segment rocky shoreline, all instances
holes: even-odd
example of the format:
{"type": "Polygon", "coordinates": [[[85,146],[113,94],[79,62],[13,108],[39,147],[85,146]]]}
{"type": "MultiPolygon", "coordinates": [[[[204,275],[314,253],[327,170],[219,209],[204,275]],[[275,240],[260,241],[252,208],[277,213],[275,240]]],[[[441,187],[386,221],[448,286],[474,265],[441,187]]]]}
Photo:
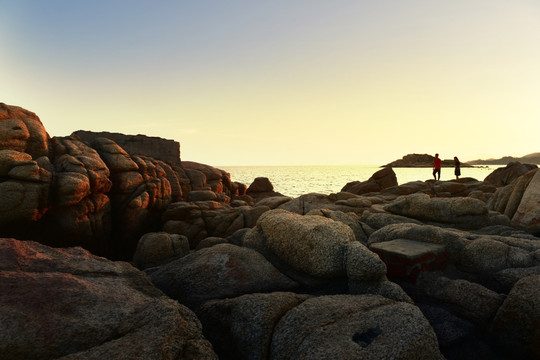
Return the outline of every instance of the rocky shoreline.
{"type": "Polygon", "coordinates": [[[36,114],[22,108],[0,104],[0,359],[352,359],[537,359],[540,355],[540,173],[537,166],[513,162],[482,180],[463,178],[455,181],[398,183],[391,166],[381,169],[368,180],[345,184],[341,192],[329,195],[313,193],[291,198],[275,192],[269,178],[258,178],[249,186],[232,181],[228,172],[206,165],[180,160],[180,143],[163,139],[107,133],[76,132],[68,137],[50,137],[36,114]]]}

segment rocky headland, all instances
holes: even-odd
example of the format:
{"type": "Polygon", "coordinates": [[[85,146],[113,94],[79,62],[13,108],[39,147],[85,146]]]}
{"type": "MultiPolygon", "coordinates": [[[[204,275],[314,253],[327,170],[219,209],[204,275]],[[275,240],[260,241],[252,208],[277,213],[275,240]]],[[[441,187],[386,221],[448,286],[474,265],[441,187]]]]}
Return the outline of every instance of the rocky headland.
{"type": "MultiPolygon", "coordinates": [[[[434,161],[434,156],[427,154],[409,154],[399,159],[394,161],[383,166],[384,167],[433,167],[434,161]]],[[[453,159],[442,159],[441,166],[444,167],[454,167],[454,163],[453,159]]],[[[460,167],[472,167],[472,165],[468,163],[462,162],[460,167]]]]}
{"type": "Polygon", "coordinates": [[[482,359],[535,359],[540,358],[540,172],[536,166],[513,162],[482,180],[467,178],[450,181],[418,181],[399,185],[391,167],[385,167],[366,180],[346,184],[341,192],[328,195],[312,193],[293,198],[276,193],[268,178],[259,178],[248,186],[233,181],[227,172],[208,165],[180,160],[180,143],[153,137],[79,131],[67,137],[50,137],[37,115],[22,108],[0,103],[0,359],[482,359]]]}

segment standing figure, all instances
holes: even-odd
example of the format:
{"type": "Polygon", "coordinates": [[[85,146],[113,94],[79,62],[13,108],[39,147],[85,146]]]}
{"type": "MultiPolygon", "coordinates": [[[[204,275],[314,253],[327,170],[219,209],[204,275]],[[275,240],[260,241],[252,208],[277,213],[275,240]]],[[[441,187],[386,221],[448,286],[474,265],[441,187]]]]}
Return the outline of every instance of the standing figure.
{"type": "Polygon", "coordinates": [[[457,180],[458,179],[461,174],[460,167],[461,164],[458,158],[456,157],[454,157],[455,175],[457,180]]]}
{"type": "Polygon", "coordinates": [[[439,153],[435,154],[433,171],[433,175],[435,180],[440,180],[441,168],[441,160],[439,157],[439,153]]]}

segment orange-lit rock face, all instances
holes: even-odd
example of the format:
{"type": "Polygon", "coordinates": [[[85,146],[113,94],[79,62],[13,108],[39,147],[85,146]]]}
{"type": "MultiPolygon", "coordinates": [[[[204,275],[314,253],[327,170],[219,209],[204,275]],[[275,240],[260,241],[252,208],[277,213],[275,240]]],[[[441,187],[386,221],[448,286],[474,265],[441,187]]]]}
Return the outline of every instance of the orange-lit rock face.
{"type": "Polygon", "coordinates": [[[33,113],[22,108],[14,106],[10,106],[0,102],[0,150],[8,149],[28,153],[35,159],[39,157],[48,155],[48,142],[49,136],[38,117],[33,113]]]}

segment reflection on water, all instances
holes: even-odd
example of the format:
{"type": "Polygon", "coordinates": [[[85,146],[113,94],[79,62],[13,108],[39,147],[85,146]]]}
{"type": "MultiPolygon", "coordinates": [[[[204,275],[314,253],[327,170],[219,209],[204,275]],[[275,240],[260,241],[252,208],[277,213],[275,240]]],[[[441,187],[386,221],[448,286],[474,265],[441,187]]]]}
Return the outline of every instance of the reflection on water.
{"type": "MultiPolygon", "coordinates": [[[[243,183],[249,186],[256,177],[268,177],[274,186],[274,190],[284,195],[294,197],[313,192],[327,194],[339,192],[348,182],[357,181],[365,181],[381,168],[377,166],[361,165],[353,165],[349,166],[217,166],[230,173],[232,181],[243,183]]],[[[432,178],[432,168],[393,168],[399,184],[420,180],[424,181],[432,178]]],[[[462,177],[471,177],[481,181],[498,167],[479,167],[477,168],[461,168],[462,177]]],[[[455,179],[453,168],[443,168],[441,172],[441,180],[450,180],[455,179]]]]}

